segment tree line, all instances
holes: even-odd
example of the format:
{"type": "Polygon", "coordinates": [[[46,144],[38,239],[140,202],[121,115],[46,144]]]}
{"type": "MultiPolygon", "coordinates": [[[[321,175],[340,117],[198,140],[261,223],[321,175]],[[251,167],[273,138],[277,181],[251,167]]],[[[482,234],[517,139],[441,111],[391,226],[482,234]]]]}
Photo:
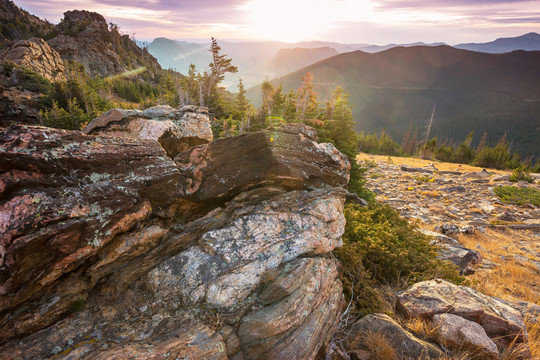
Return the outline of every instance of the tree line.
{"type": "Polygon", "coordinates": [[[405,133],[400,144],[394,140],[383,130],[378,134],[361,132],[358,136],[359,149],[364,152],[374,154],[398,156],[413,156],[446,162],[450,162],[497,169],[511,169],[522,168],[534,172],[540,172],[540,158],[534,164],[531,156],[523,161],[519,152],[512,151],[505,133],[494,147],[487,144],[487,131],[482,135],[477,146],[473,147],[474,132],[470,132],[463,142],[456,144],[449,139],[439,140],[436,136],[427,140],[418,138],[418,129],[413,132],[411,126],[405,133]]]}

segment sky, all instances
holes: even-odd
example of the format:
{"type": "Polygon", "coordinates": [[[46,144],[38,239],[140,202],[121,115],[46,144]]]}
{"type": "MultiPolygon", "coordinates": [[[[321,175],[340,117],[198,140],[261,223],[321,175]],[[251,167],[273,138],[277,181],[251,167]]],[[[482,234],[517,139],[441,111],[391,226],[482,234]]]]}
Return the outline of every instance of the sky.
{"type": "Polygon", "coordinates": [[[16,5],[41,18],[57,23],[61,20],[63,12],[75,9],[99,12],[110,22],[117,24],[124,33],[135,35],[135,39],[150,41],[158,36],[173,39],[201,39],[207,42],[211,36],[224,40],[271,40],[287,42],[310,41],[314,40],[358,44],[375,44],[425,42],[444,42],[451,45],[467,42],[488,42],[500,37],[511,37],[530,32],[540,32],[540,0],[528,1],[512,0],[198,0],[14,0],[16,5]]]}

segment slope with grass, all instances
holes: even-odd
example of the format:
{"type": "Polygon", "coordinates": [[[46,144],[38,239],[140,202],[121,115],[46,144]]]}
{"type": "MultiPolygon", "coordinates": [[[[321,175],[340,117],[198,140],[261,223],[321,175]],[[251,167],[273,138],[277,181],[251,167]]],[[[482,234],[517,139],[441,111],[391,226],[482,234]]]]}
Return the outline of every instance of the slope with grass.
{"type": "MultiPolygon", "coordinates": [[[[457,240],[456,245],[476,251],[481,255],[482,261],[467,279],[467,285],[486,295],[494,297],[523,310],[525,323],[529,336],[529,346],[531,358],[540,358],[540,328],[537,319],[540,300],[540,208],[535,200],[540,194],[540,178],[535,174],[533,183],[509,181],[512,173],[498,170],[484,169],[471,166],[409,158],[359,154],[358,160],[367,170],[367,186],[376,193],[378,201],[392,206],[412,223],[430,234],[453,231],[450,235],[457,240]],[[520,202],[512,199],[517,195],[521,195],[520,202]]],[[[438,331],[431,322],[415,318],[407,319],[394,314],[399,323],[417,336],[428,341],[435,341],[438,331]]],[[[507,360],[518,359],[525,346],[520,346],[500,351],[499,358],[507,360]]],[[[387,295],[388,300],[382,310],[388,313],[393,313],[395,297],[387,295]]],[[[447,359],[472,359],[470,354],[457,352],[447,359]]],[[[391,288],[381,290],[391,294],[396,291],[391,288]]]]}

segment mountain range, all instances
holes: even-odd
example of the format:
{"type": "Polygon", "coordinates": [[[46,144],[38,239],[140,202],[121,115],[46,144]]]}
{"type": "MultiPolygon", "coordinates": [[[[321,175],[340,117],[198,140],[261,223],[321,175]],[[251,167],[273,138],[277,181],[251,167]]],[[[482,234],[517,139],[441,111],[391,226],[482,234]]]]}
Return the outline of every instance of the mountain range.
{"type": "MultiPolygon", "coordinates": [[[[222,51],[230,57],[239,70],[237,74],[227,74],[224,84],[230,91],[236,91],[239,77],[247,87],[255,86],[261,83],[264,79],[279,77],[324,59],[339,54],[359,50],[369,53],[375,53],[398,47],[431,46],[447,45],[441,42],[427,44],[422,42],[403,44],[372,45],[368,44],[347,44],[320,41],[289,43],[270,41],[232,42],[219,40],[222,51]]],[[[186,75],[188,71],[190,64],[194,64],[201,73],[208,69],[211,58],[209,51],[209,43],[198,43],[169,39],[160,37],[145,45],[148,49],[149,53],[156,57],[163,68],[175,70],[186,75]]],[[[536,33],[530,33],[521,36],[510,38],[502,38],[486,43],[459,44],[454,47],[472,51],[492,53],[502,53],[517,50],[540,50],[540,35],[536,33]]]]}
{"type": "Polygon", "coordinates": [[[501,53],[510,52],[516,50],[525,50],[529,51],[540,50],[540,34],[532,32],[517,37],[503,38],[499,38],[491,42],[483,43],[467,43],[455,45],[454,47],[467,50],[490,53],[501,53]]]}
{"type": "MultiPolygon", "coordinates": [[[[470,131],[475,131],[477,141],[486,131],[488,140],[493,145],[505,132],[513,147],[525,155],[538,155],[538,145],[540,138],[540,51],[518,51],[502,54],[490,54],[458,49],[448,46],[398,47],[372,54],[360,51],[339,54],[272,81],[275,86],[282,84],[284,92],[300,87],[302,76],[308,72],[313,74],[315,89],[321,99],[327,99],[336,86],[342,86],[349,92],[358,131],[379,131],[384,128],[389,135],[399,142],[408,128],[416,129],[419,137],[424,137],[426,125],[435,106],[435,113],[430,135],[461,142],[470,131]]],[[[248,90],[248,96],[255,105],[260,104],[260,89],[256,87],[248,90]]]]}
{"type": "MultiPolygon", "coordinates": [[[[237,74],[227,74],[224,84],[232,91],[236,91],[238,81],[241,77],[245,85],[249,87],[259,84],[266,78],[272,78],[283,75],[314,63],[320,60],[342,53],[358,50],[369,52],[375,52],[396,46],[437,45],[420,43],[410,44],[391,44],[383,46],[364,44],[344,44],[333,42],[324,42],[320,41],[289,43],[271,41],[251,42],[232,42],[219,40],[219,44],[224,54],[233,59],[233,63],[239,70],[237,74]]],[[[204,72],[211,61],[211,55],[209,51],[209,44],[196,43],[169,39],[160,37],[155,39],[150,43],[146,45],[149,53],[156,57],[163,68],[172,69],[184,74],[188,72],[190,64],[194,64],[199,72],[204,72]]]]}

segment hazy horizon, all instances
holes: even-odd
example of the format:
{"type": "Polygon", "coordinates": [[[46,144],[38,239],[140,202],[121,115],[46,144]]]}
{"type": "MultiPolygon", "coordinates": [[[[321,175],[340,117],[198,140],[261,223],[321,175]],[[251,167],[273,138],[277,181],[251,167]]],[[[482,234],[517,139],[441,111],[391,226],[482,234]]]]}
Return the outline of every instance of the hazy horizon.
{"type": "Polygon", "coordinates": [[[15,4],[32,14],[57,24],[65,11],[77,9],[98,12],[109,21],[119,25],[123,32],[135,35],[136,40],[149,41],[159,37],[196,42],[207,42],[211,36],[227,41],[277,41],[290,43],[312,41],[385,45],[391,43],[442,42],[452,45],[468,42],[489,42],[501,37],[515,37],[531,32],[540,32],[540,7],[538,1],[504,0],[446,0],[424,1],[402,0],[371,0],[367,1],[345,0],[275,0],[271,2],[263,0],[134,0],[128,5],[118,0],[77,0],[59,1],[15,0],[15,4]]]}

